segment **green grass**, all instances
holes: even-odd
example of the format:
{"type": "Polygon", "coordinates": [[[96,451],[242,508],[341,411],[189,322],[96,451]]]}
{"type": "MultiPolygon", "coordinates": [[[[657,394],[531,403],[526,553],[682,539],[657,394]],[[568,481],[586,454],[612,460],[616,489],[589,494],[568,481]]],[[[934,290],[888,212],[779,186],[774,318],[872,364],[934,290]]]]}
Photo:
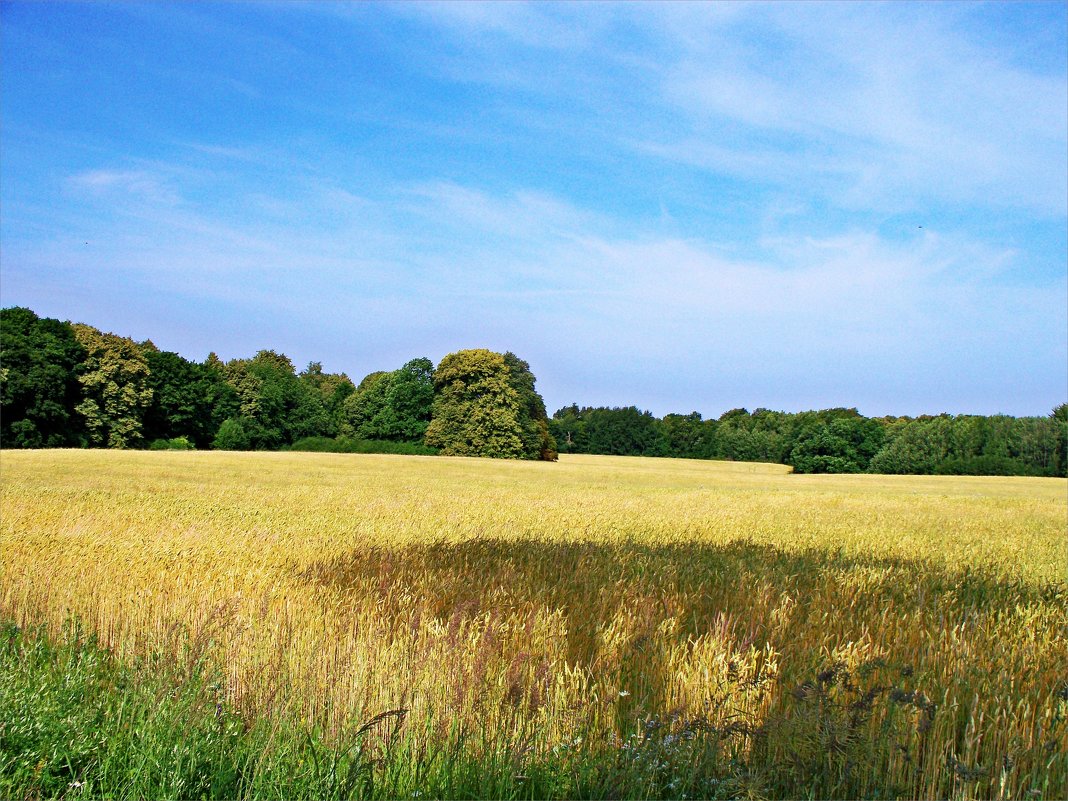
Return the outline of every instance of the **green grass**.
{"type": "MultiPolygon", "coordinates": [[[[222,682],[192,644],[179,657],[158,655],[127,664],[102,648],[76,624],[68,623],[58,638],[7,623],[0,627],[0,797],[14,799],[61,798],[490,798],[513,799],[566,798],[749,798],[916,797],[914,787],[887,785],[872,775],[883,751],[914,723],[934,716],[936,706],[910,684],[910,671],[878,661],[852,672],[837,664],[821,672],[795,690],[790,710],[756,731],[744,725],[712,727],[700,720],[676,718],[631,720],[630,733],[609,743],[574,738],[534,757],[517,750],[508,736],[494,741],[459,724],[435,737],[431,722],[405,721],[405,710],[391,710],[347,731],[328,733],[295,720],[243,720],[222,697],[222,682]],[[785,735],[803,746],[786,759],[768,760],[766,742],[785,735]],[[887,713],[878,741],[864,735],[864,723],[882,705],[887,713]]],[[[964,765],[948,765],[965,783],[975,780],[964,765]]],[[[1050,788],[1035,789],[1034,798],[1049,797],[1050,788]]]]}
{"type": "MultiPolygon", "coordinates": [[[[191,649],[179,657],[157,655],[130,664],[119,660],[71,622],[58,638],[5,623],[0,630],[0,797],[14,799],[59,798],[434,798],[661,797],[682,784],[667,778],[668,756],[660,726],[648,726],[609,758],[583,747],[580,740],[556,749],[552,758],[528,762],[504,741],[471,743],[471,733],[457,725],[436,747],[428,748],[424,737],[395,738],[405,714],[392,710],[349,731],[330,734],[291,720],[243,720],[222,697],[219,676],[191,649]]],[[[675,759],[669,765],[676,772],[685,767],[675,759]]]]}
{"type": "Polygon", "coordinates": [[[361,794],[357,785],[369,776],[369,766],[358,746],[346,750],[327,743],[323,733],[274,722],[242,720],[222,698],[220,677],[190,652],[177,659],[158,656],[132,664],[120,662],[72,623],[56,639],[6,623],[0,630],[0,797],[13,799],[97,797],[122,798],[342,798],[361,794]]]}

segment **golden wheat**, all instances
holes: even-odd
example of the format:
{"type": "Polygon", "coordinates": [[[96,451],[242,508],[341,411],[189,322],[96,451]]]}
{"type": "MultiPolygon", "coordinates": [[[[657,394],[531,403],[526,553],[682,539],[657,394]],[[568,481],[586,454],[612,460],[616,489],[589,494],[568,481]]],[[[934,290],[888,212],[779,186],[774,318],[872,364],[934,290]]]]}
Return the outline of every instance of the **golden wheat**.
{"type": "Polygon", "coordinates": [[[842,476],[794,476],[781,466],[565,455],[558,464],[372,455],[42,451],[1,454],[0,615],[57,627],[70,615],[86,621],[109,647],[130,655],[161,647],[199,649],[225,666],[232,700],[249,715],[296,714],[336,730],[402,706],[421,739],[443,736],[458,720],[518,750],[549,749],[583,738],[617,743],[636,720],[698,720],[773,760],[800,759],[820,722],[806,719],[837,693],[848,703],[850,735],[897,738],[872,763],[882,778],[912,796],[1019,797],[1043,781],[1046,794],[1068,787],[1066,599],[1066,481],[1055,479],[842,476]],[[868,676],[869,698],[849,683],[868,676]],[[889,700],[878,714],[867,714],[877,696],[889,700]],[[750,735],[775,721],[775,737],[750,735]]]}

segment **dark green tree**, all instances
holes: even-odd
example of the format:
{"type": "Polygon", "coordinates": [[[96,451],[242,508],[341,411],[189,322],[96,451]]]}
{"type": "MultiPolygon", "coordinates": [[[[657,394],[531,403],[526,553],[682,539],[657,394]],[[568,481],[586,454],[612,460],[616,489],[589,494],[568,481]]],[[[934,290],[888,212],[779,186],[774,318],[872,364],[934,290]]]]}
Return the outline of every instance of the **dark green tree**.
{"type": "Polygon", "coordinates": [[[237,394],[239,402],[239,414],[237,418],[248,437],[251,449],[274,450],[303,437],[320,435],[323,430],[329,428],[329,418],[320,393],[313,387],[299,379],[291,361],[283,354],[263,349],[251,359],[236,359],[226,363],[223,369],[227,381],[237,394]]]}
{"type": "Polygon", "coordinates": [[[425,357],[411,360],[397,370],[390,372],[373,372],[364,378],[355,392],[346,399],[343,410],[342,434],[363,439],[415,442],[422,442],[429,424],[434,396],[433,363],[425,357]]]}
{"type": "Polygon", "coordinates": [[[797,473],[853,473],[865,471],[874,455],[882,446],[885,439],[885,429],[877,422],[864,417],[855,409],[830,409],[800,413],[795,415],[780,415],[778,428],[783,432],[784,453],[782,461],[793,466],[797,473]]]}
{"type": "Polygon", "coordinates": [[[744,407],[725,412],[716,423],[714,458],[737,461],[774,462],[781,463],[788,448],[785,430],[789,421],[789,416],[760,409],[751,414],[744,407]]]}
{"type": "Polygon", "coordinates": [[[14,307],[0,310],[0,445],[11,448],[64,447],[84,444],[85,432],[81,417],[74,410],[83,399],[77,371],[86,356],[85,350],[78,341],[70,324],[49,318],[39,318],[31,309],[14,307]]]}
{"type": "Polygon", "coordinates": [[[384,439],[389,423],[387,409],[388,395],[393,373],[384,371],[376,371],[367,375],[345,400],[342,407],[342,421],[340,425],[340,431],[343,435],[363,439],[384,439]]]}
{"type": "Polygon", "coordinates": [[[806,414],[797,429],[787,463],[792,465],[798,473],[863,473],[868,467],[872,458],[882,446],[886,434],[879,423],[862,416],[854,409],[835,409],[806,414]]]}
{"type": "Polygon", "coordinates": [[[557,459],[557,445],[548,427],[548,416],[542,399],[535,389],[535,378],[530,369],[529,363],[510,352],[505,352],[504,358],[509,374],[509,383],[519,396],[521,407],[520,414],[521,436],[525,458],[552,461],[557,459]]]}
{"type": "Polygon", "coordinates": [[[339,433],[342,422],[344,401],[356,390],[354,383],[344,374],[324,373],[321,362],[311,362],[298,376],[309,390],[319,395],[326,413],[326,420],[320,433],[324,436],[334,437],[339,433]]]}
{"type": "Polygon", "coordinates": [[[735,408],[723,413],[719,418],[719,422],[725,424],[736,424],[740,421],[744,421],[744,425],[748,425],[751,415],[746,407],[735,408]]]}
{"type": "Polygon", "coordinates": [[[1039,475],[1056,476],[1058,469],[1058,438],[1059,434],[1057,421],[1052,417],[1021,417],[1014,420],[1015,438],[1015,447],[1011,453],[1011,457],[1022,465],[1029,471],[1039,475]]]}
{"type": "Polygon", "coordinates": [[[144,439],[149,442],[160,439],[186,438],[199,448],[206,448],[210,446],[222,420],[234,414],[237,406],[236,393],[226,383],[220,372],[208,365],[189,361],[176,353],[158,350],[152,342],[141,344],[149,371],[147,383],[152,390],[152,399],[144,414],[144,439]]]}
{"type": "Polygon", "coordinates": [[[872,458],[868,468],[870,472],[897,474],[933,474],[939,464],[950,457],[951,435],[953,426],[952,419],[947,415],[914,419],[900,419],[887,428],[885,444],[872,458]]]}
{"type": "Polygon", "coordinates": [[[687,415],[677,414],[667,414],[662,420],[662,430],[666,444],[666,452],[669,456],[681,458],[701,458],[706,431],[702,417],[698,412],[694,411],[687,415]]]}
{"type": "MultiPolygon", "coordinates": [[[[209,394],[208,403],[210,410],[210,421],[205,428],[210,432],[218,432],[223,422],[228,419],[237,419],[240,415],[241,399],[236,391],[227,380],[224,362],[212,351],[202,364],[207,381],[203,386],[209,394]]],[[[213,441],[204,444],[214,447],[213,441]]]]}
{"type": "Polygon", "coordinates": [[[600,454],[642,456],[664,456],[667,452],[667,444],[660,427],[660,422],[649,412],[632,406],[619,408],[597,408],[585,410],[583,415],[585,419],[588,452],[600,454]]]}
{"type": "Polygon", "coordinates": [[[581,407],[572,405],[558,410],[550,422],[550,429],[560,446],[562,452],[614,455],[657,456],[673,455],[664,424],[647,411],[642,411],[635,407],[610,408],[606,407],[581,407]]]}
{"type": "Polygon", "coordinates": [[[586,435],[586,426],[580,408],[575,404],[557,410],[548,422],[549,429],[561,453],[588,453],[588,439],[586,435]]]}
{"type": "Polygon", "coordinates": [[[386,392],[386,407],[389,417],[385,438],[398,441],[419,442],[423,440],[431,419],[434,396],[433,364],[428,358],[417,358],[410,361],[392,373],[386,392]]]}
{"type": "Polygon", "coordinates": [[[1056,427],[1054,455],[1053,459],[1052,472],[1055,476],[1064,477],[1068,476],[1068,403],[1064,403],[1055,408],[1051,413],[1050,418],[1056,427]]]}

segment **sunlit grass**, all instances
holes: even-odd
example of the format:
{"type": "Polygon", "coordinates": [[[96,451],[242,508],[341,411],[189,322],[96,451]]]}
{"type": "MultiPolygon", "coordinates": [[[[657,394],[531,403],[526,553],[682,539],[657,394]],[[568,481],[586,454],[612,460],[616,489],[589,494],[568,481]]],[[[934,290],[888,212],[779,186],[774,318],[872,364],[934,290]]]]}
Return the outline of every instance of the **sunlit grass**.
{"type": "Polygon", "coordinates": [[[778,465],[564,455],[558,464],[376,455],[9,451],[1,456],[0,615],[58,630],[65,619],[79,618],[121,656],[204,643],[225,673],[227,697],[248,719],[287,715],[338,733],[385,710],[408,709],[395,750],[417,763],[441,743],[460,744],[467,755],[522,778],[538,760],[576,754],[572,783],[543,785],[564,795],[622,780],[595,774],[603,764],[658,794],[1057,797],[1068,789],[1065,723],[1068,483],[1055,479],[790,475],[778,465]]]}

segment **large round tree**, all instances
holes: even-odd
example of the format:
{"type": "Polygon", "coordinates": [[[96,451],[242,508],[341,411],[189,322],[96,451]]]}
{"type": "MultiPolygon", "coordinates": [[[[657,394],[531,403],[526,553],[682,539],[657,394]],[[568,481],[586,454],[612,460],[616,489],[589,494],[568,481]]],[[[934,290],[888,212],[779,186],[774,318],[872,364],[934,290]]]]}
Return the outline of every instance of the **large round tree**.
{"type": "Polygon", "coordinates": [[[443,455],[483,456],[501,458],[554,458],[556,446],[548,447],[530,429],[538,430],[537,423],[531,419],[538,405],[522,391],[529,385],[529,392],[533,393],[533,376],[513,375],[513,367],[526,366],[523,361],[484,349],[472,349],[451,354],[442,359],[434,374],[435,395],[432,410],[432,418],[425,436],[426,444],[440,449],[443,455]]]}

